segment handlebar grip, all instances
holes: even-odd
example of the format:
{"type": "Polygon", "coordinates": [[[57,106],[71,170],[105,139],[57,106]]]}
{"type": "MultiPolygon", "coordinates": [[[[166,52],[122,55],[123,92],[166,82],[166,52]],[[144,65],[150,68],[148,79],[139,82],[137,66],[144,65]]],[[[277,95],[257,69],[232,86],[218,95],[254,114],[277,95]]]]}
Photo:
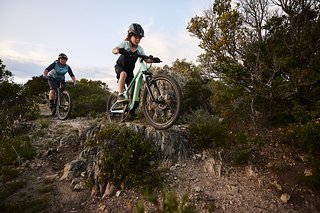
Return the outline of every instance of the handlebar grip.
{"type": "Polygon", "coordinates": [[[162,61],[157,57],[153,58],[152,57],[153,63],[161,63],[162,61]]]}

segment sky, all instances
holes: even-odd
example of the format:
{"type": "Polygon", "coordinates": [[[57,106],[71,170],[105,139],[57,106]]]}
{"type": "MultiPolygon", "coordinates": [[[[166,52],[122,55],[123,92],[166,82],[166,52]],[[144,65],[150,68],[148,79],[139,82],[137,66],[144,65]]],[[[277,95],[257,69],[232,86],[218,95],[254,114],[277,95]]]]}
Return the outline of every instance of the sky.
{"type": "MultiPolygon", "coordinates": [[[[144,28],[145,36],[140,43],[146,54],[159,57],[163,62],[160,66],[167,65],[171,66],[176,59],[185,59],[190,62],[196,63],[197,57],[202,51],[198,46],[200,41],[191,35],[186,29],[188,23],[195,15],[202,15],[204,10],[210,7],[212,0],[163,0],[159,1],[149,0],[123,1],[94,0],[0,0],[0,58],[8,71],[12,72],[16,83],[25,83],[33,77],[41,75],[44,69],[55,60],[61,51],[69,57],[68,63],[71,67],[77,79],[85,78],[91,80],[100,80],[106,83],[112,90],[116,89],[116,82],[114,66],[118,56],[111,53],[112,49],[122,42],[126,37],[128,28],[131,23],[138,23],[144,28]]],[[[70,80],[70,76],[66,75],[66,80],[70,80]]]]}

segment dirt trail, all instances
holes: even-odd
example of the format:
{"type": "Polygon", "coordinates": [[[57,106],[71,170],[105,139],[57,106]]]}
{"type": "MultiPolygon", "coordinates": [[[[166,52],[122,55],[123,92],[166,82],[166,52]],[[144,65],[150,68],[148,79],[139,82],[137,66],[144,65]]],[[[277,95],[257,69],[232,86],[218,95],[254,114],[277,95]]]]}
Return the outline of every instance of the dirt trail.
{"type": "MultiPolygon", "coordinates": [[[[209,152],[194,154],[187,160],[171,166],[166,175],[167,179],[166,184],[168,189],[176,191],[179,196],[187,193],[197,208],[199,212],[320,212],[320,199],[310,190],[299,185],[289,177],[281,180],[271,172],[266,165],[261,165],[234,166],[227,162],[227,158],[224,158],[222,150],[222,159],[216,159],[209,152]],[[283,198],[286,193],[291,197],[288,201],[283,198]]],[[[46,198],[46,211],[53,212],[134,212],[136,203],[144,196],[133,189],[122,190],[119,196],[114,195],[110,197],[102,199],[91,195],[91,188],[86,188],[79,190],[73,190],[70,181],[64,180],[59,180],[63,173],[64,165],[75,159],[82,150],[78,142],[67,144],[63,142],[75,132],[79,135],[92,124],[93,120],[79,119],[72,119],[65,121],[60,121],[43,113],[44,119],[48,119],[48,127],[40,130],[41,136],[34,140],[34,144],[37,149],[38,154],[35,159],[24,163],[20,168],[23,173],[17,178],[26,182],[25,187],[9,197],[10,202],[18,201],[22,197],[32,200],[38,198],[46,198]]],[[[146,204],[146,211],[151,212],[155,209],[154,205],[146,204]]],[[[269,150],[264,151],[270,155],[276,151],[271,146],[269,150]]],[[[294,159],[297,166],[302,163],[294,159]]]]}

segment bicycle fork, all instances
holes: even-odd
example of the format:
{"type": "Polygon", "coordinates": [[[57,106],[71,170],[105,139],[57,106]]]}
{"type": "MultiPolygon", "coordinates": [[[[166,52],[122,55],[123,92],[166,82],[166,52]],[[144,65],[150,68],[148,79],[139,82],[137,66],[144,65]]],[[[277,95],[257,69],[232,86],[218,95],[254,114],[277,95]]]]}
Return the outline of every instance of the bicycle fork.
{"type": "Polygon", "coordinates": [[[154,88],[158,98],[159,96],[160,98],[161,93],[160,95],[160,90],[156,82],[157,81],[153,81],[149,82],[151,81],[147,78],[146,79],[146,87],[151,97],[151,101],[157,103],[158,103],[161,101],[157,99],[154,97],[154,95],[151,90],[150,86],[153,85],[154,85],[154,88]]]}

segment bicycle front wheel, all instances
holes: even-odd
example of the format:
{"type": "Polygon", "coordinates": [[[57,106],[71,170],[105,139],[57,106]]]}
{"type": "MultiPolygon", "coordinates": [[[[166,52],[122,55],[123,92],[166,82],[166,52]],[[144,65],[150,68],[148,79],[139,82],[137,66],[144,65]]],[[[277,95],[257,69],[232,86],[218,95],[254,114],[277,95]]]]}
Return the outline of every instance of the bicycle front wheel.
{"type": "Polygon", "coordinates": [[[148,123],[157,129],[165,129],[169,128],[176,123],[180,115],[181,110],[182,106],[182,93],[180,88],[178,84],[175,79],[170,76],[166,74],[156,74],[148,83],[148,85],[145,85],[143,95],[142,102],[143,112],[145,116],[148,123]]]}
{"type": "Polygon", "coordinates": [[[59,119],[62,120],[66,120],[69,116],[71,113],[73,102],[72,104],[72,99],[70,95],[67,91],[63,91],[60,95],[60,102],[57,103],[57,114],[59,119]]]}

